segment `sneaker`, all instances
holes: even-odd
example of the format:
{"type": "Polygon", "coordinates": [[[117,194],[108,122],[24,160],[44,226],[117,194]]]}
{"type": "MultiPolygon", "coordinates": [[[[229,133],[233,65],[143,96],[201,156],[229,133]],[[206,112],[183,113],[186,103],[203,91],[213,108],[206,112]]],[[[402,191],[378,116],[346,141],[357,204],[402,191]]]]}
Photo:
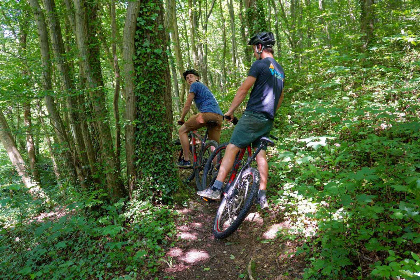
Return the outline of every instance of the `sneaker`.
{"type": "Polygon", "coordinates": [[[182,159],[178,162],[178,166],[182,168],[187,168],[192,166],[190,161],[187,161],[183,159],[182,159]]]}
{"type": "Polygon", "coordinates": [[[258,199],[258,203],[260,204],[261,209],[263,209],[268,208],[268,204],[267,199],[265,196],[262,196],[262,197],[258,199]]]}
{"type": "Polygon", "coordinates": [[[214,189],[208,188],[202,191],[198,191],[197,194],[202,197],[208,198],[214,200],[219,200],[221,195],[221,191],[217,189],[214,189]]]}

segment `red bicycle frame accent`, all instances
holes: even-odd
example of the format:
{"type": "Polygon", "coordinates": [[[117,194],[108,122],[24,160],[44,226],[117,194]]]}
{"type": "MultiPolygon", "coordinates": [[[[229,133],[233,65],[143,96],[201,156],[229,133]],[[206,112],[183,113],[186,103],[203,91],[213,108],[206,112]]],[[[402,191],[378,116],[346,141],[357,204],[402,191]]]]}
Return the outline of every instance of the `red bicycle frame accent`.
{"type": "Polygon", "coordinates": [[[248,156],[251,156],[252,154],[251,146],[250,145],[245,148],[241,149],[232,169],[232,172],[228,182],[228,185],[230,185],[236,177],[238,169],[241,162],[246,151],[247,153],[248,151],[248,156]]]}

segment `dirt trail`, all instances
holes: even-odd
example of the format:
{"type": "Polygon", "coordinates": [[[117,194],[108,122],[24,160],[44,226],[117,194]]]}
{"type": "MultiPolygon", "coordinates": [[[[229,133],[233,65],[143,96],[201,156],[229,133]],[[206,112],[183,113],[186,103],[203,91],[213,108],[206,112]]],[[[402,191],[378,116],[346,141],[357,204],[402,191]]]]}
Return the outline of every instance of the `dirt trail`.
{"type": "Polygon", "coordinates": [[[175,246],[166,253],[169,258],[169,262],[164,264],[157,279],[210,279],[214,280],[223,279],[260,279],[278,280],[289,279],[300,279],[303,271],[303,260],[293,256],[296,244],[283,240],[277,231],[288,228],[289,223],[282,218],[275,209],[267,210],[261,210],[256,205],[252,208],[250,213],[238,230],[231,236],[223,240],[217,240],[212,236],[211,228],[214,216],[219,203],[207,203],[203,201],[194,201],[187,207],[178,209],[177,227],[179,232],[175,246]]]}

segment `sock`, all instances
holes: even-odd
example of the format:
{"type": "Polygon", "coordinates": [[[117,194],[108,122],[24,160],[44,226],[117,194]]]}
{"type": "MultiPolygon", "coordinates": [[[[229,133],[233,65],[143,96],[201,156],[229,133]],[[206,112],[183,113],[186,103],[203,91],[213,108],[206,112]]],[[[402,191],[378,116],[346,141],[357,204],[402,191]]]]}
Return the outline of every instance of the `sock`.
{"type": "Polygon", "coordinates": [[[215,181],[212,187],[213,190],[219,190],[219,191],[221,190],[223,186],[223,182],[216,180],[215,181]]]}
{"type": "Polygon", "coordinates": [[[266,190],[259,190],[258,195],[258,199],[260,199],[262,197],[266,197],[266,190]]]}

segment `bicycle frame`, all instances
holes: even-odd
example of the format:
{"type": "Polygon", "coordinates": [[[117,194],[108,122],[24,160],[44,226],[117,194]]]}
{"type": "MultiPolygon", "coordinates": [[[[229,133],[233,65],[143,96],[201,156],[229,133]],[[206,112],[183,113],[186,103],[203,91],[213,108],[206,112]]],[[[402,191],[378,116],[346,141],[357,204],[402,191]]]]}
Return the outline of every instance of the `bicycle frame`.
{"type": "MultiPolygon", "coordinates": [[[[242,161],[246,151],[247,153],[248,151],[248,155],[252,155],[252,150],[250,145],[245,148],[241,149],[236,159],[235,160],[232,170],[232,172],[230,176],[228,181],[227,186],[230,186],[236,177],[239,167],[242,161]]],[[[248,158],[249,160],[249,157],[248,158]]],[[[248,161],[247,162],[248,164],[248,161]]]]}
{"type": "MultiPolygon", "coordinates": [[[[234,185],[235,179],[240,177],[243,171],[247,169],[250,165],[252,161],[254,161],[259,152],[263,149],[266,148],[269,143],[273,143],[268,138],[264,138],[268,140],[263,140],[254,152],[252,154],[252,149],[250,145],[249,145],[245,148],[241,149],[236,160],[235,160],[229,180],[225,188],[225,193],[228,193],[231,186],[234,185]],[[248,155],[252,155],[250,156],[249,156],[246,162],[241,168],[238,174],[238,170],[241,162],[246,151],[248,151],[248,155]]],[[[276,137],[270,136],[274,138],[276,137]]]]}
{"type": "Polygon", "coordinates": [[[203,153],[204,147],[207,140],[208,134],[208,130],[207,128],[204,137],[199,134],[197,130],[191,131],[189,135],[190,135],[191,139],[191,147],[192,147],[191,151],[193,159],[193,164],[195,167],[198,163],[198,159],[201,158],[202,154],[200,154],[198,157],[196,150],[196,148],[197,140],[201,141],[200,148],[200,153],[202,153],[203,153]]]}

